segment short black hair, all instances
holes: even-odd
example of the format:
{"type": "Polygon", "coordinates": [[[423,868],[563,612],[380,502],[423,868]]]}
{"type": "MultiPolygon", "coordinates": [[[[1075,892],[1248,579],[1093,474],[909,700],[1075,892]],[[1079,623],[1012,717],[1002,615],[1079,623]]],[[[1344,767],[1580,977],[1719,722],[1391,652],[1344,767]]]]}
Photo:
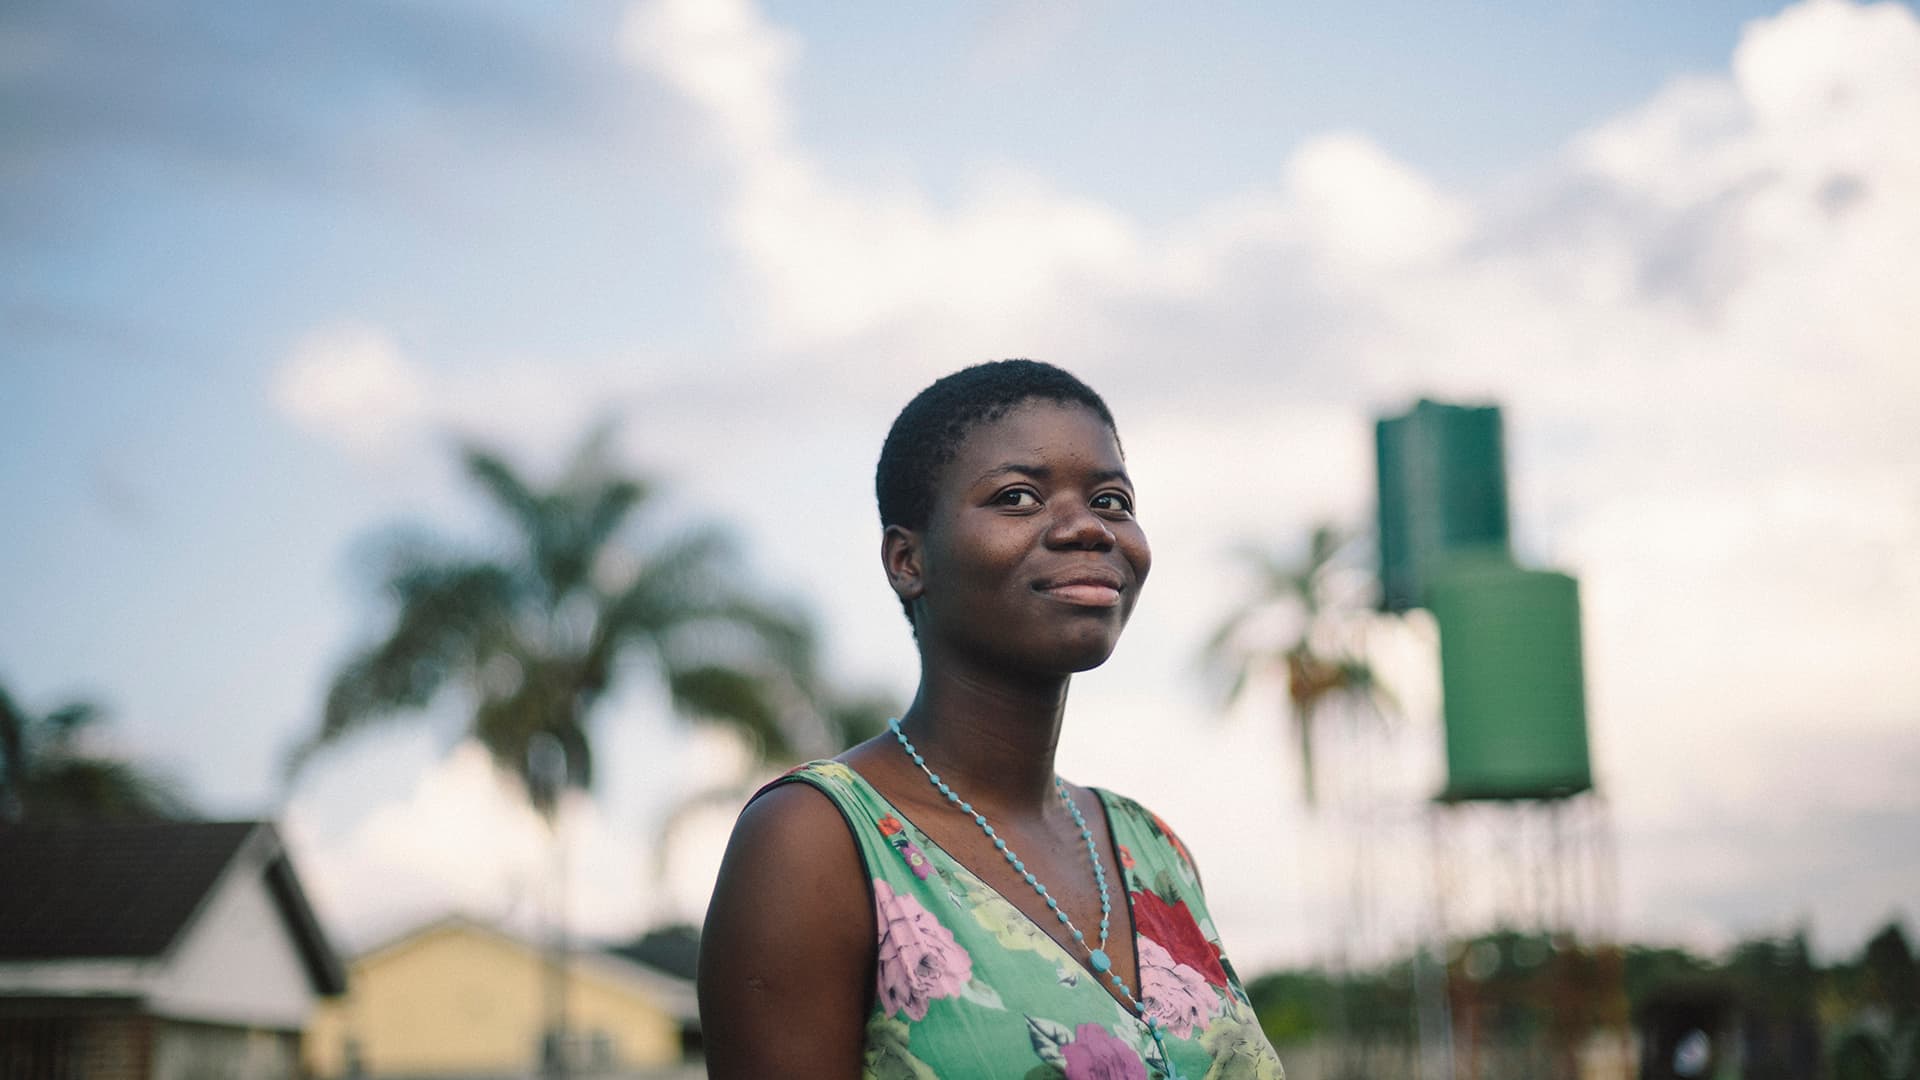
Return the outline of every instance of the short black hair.
{"type": "MultiPolygon", "coordinates": [[[[876,470],[875,487],[881,525],[921,529],[929,523],[940,471],[954,459],[963,440],[974,426],[995,421],[1032,399],[1085,407],[1098,416],[1119,441],[1111,410],[1096,392],[1072,374],[1054,365],[1027,359],[1007,359],[976,364],[942,377],[916,395],[895,419],[884,442],[876,470]]],[[[911,607],[903,602],[911,622],[911,607]]]]}

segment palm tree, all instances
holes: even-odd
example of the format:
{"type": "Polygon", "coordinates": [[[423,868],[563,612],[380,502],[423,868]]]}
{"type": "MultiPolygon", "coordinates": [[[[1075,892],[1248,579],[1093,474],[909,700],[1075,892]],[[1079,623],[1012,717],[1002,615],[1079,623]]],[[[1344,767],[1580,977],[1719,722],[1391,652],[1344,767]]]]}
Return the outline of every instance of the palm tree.
{"type": "Polygon", "coordinates": [[[564,846],[559,841],[559,806],[567,789],[590,789],[594,773],[589,717],[630,658],[645,659],[682,718],[728,726],[746,735],[762,759],[785,759],[838,749],[840,716],[816,676],[813,634],[799,616],[748,596],[733,552],[720,530],[708,527],[648,546],[635,544],[628,532],[652,496],[648,484],[620,469],[611,456],[612,428],[605,424],[591,431],[553,485],[532,484],[499,454],[474,444],[461,450],[466,471],[505,518],[513,543],[503,556],[472,553],[429,540],[393,543],[383,573],[394,616],[386,637],[351,656],[332,677],[318,731],[288,757],[289,780],[311,755],[375,724],[418,714],[452,686],[466,689],[473,705],[469,731],[502,771],[515,776],[549,828],[555,854],[553,932],[543,983],[548,1012],[543,1075],[563,1078],[568,1073],[567,958],[564,846]]]}
{"type": "Polygon", "coordinates": [[[105,721],[104,713],[95,703],[70,702],[39,716],[25,711],[5,688],[0,686],[0,824],[33,821],[114,820],[172,820],[194,816],[191,808],[173,782],[135,763],[90,748],[91,737],[105,721]]]}
{"type": "Polygon", "coordinates": [[[1315,730],[1330,711],[1338,709],[1354,715],[1388,716],[1394,700],[1355,641],[1352,630],[1365,609],[1356,589],[1340,590],[1340,558],[1353,539],[1331,524],[1320,523],[1312,529],[1304,560],[1289,552],[1250,547],[1239,554],[1256,582],[1247,599],[1224,618],[1203,647],[1202,664],[1220,685],[1223,708],[1235,704],[1250,684],[1262,678],[1284,674],[1301,769],[1304,800],[1310,808],[1316,805],[1315,730]]]}
{"type": "MultiPolygon", "coordinates": [[[[1318,523],[1311,530],[1304,559],[1289,551],[1249,547],[1240,554],[1255,583],[1240,606],[1228,613],[1205,644],[1201,662],[1222,687],[1223,706],[1231,707],[1252,682],[1284,675],[1302,775],[1303,798],[1310,810],[1316,809],[1315,737],[1329,716],[1339,714],[1350,723],[1390,717],[1396,706],[1365,655],[1360,637],[1367,611],[1367,590],[1342,561],[1354,539],[1332,524],[1318,523]]],[[[1332,935],[1334,981],[1332,1030],[1335,1053],[1330,1076],[1366,1076],[1353,1044],[1351,962],[1352,943],[1366,940],[1371,914],[1371,850],[1363,818],[1348,843],[1348,901],[1339,911],[1341,924],[1332,935]]],[[[1336,804],[1336,810],[1350,813],[1367,808],[1336,804]]]]}
{"type": "Polygon", "coordinates": [[[603,425],[588,435],[555,484],[538,488],[494,451],[470,444],[461,451],[466,471],[505,518],[514,542],[503,558],[416,540],[396,542],[387,553],[384,577],[394,616],[385,637],[348,658],[332,679],[318,731],[289,756],[290,777],[311,755],[375,724],[415,715],[453,685],[466,689],[473,701],[470,732],[502,770],[519,778],[536,809],[551,822],[564,789],[591,787],[594,767],[588,719],[628,659],[642,657],[663,684],[678,716],[725,725],[746,734],[763,758],[778,760],[839,748],[834,712],[821,706],[812,632],[798,616],[746,595],[731,548],[720,531],[706,527],[647,547],[631,543],[628,528],[647,507],[652,489],[611,461],[611,428],[603,425]],[[562,753],[561,775],[547,778],[555,742],[562,753]]]}

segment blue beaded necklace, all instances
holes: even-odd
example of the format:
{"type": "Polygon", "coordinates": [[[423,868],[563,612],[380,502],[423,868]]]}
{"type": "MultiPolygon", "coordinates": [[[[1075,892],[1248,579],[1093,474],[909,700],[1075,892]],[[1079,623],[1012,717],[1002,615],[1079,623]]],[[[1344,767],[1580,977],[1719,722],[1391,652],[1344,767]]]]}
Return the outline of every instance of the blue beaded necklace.
{"type": "Polygon", "coordinates": [[[1078,829],[1089,856],[1101,903],[1099,943],[1097,947],[1088,947],[1083,932],[1074,925],[1069,915],[984,817],[933,772],[902,730],[899,718],[889,719],[889,726],[901,746],[939,792],[952,804],[971,817],[1010,865],[1043,900],[1058,920],[1069,932],[1074,942],[1088,949],[1088,962],[1094,972],[1107,977],[1141,1019],[1153,1039],[1163,1061],[1167,1061],[1162,1027],[1156,1019],[1146,1015],[1145,1005],[1136,997],[1120,975],[1112,970],[1111,958],[1107,952],[1111,909],[1107,879],[1093,835],[1083,815],[1068,793],[1064,782],[1056,775],[1054,782],[1056,792],[1078,829]]]}

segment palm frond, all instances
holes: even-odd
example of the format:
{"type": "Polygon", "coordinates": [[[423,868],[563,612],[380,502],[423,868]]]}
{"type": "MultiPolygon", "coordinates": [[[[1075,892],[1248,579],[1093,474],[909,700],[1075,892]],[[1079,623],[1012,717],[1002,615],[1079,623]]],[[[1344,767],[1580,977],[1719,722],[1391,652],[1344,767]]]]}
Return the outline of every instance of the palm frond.
{"type": "Polygon", "coordinates": [[[144,820],[192,817],[194,811],[176,781],[133,761],[87,750],[81,737],[85,729],[104,720],[105,711],[92,702],[69,702],[39,717],[28,712],[0,686],[0,821],[93,820],[144,820]]]}
{"type": "Polygon", "coordinates": [[[29,816],[41,821],[78,820],[175,820],[194,816],[191,807],[175,782],[123,760],[100,757],[61,755],[42,763],[30,778],[23,793],[29,816]]]}
{"type": "Polygon", "coordinates": [[[676,536],[649,552],[640,570],[623,591],[621,602],[641,608],[650,598],[657,607],[670,608],[714,595],[722,590],[722,583],[739,560],[736,543],[731,534],[717,527],[703,527],[676,536]]]}
{"type": "Polygon", "coordinates": [[[505,459],[490,449],[476,444],[462,446],[461,455],[466,471],[507,515],[529,541],[529,547],[542,526],[545,502],[505,459]]]}
{"type": "Polygon", "coordinates": [[[586,789],[592,785],[592,759],[588,740],[581,726],[582,706],[577,663],[562,659],[523,657],[519,683],[508,692],[486,695],[476,709],[472,729],[475,739],[485,747],[501,769],[528,781],[528,751],[535,735],[544,734],[557,738],[566,755],[566,786],[586,789]]]}
{"type": "Polygon", "coordinates": [[[846,749],[878,734],[886,729],[887,721],[901,712],[896,701],[891,696],[875,693],[830,695],[824,709],[824,716],[835,751],[846,749]]]}
{"type": "Polygon", "coordinates": [[[615,441],[619,428],[618,420],[608,415],[597,420],[590,425],[573,452],[556,486],[563,490],[578,490],[597,485],[615,473],[615,441]]]}
{"type": "Polygon", "coordinates": [[[596,562],[607,549],[608,543],[646,494],[637,480],[610,479],[585,490],[555,492],[545,500],[543,518],[532,535],[533,557],[553,604],[590,584],[596,562]]]}
{"type": "Polygon", "coordinates": [[[799,614],[762,603],[733,598],[710,605],[700,615],[704,620],[720,620],[749,634],[774,668],[809,691],[817,668],[817,637],[811,625],[799,614]]]}
{"type": "Polygon", "coordinates": [[[43,722],[48,727],[60,738],[70,738],[76,736],[81,730],[96,724],[104,718],[104,711],[97,705],[90,702],[71,702],[56,709],[46,715],[43,722]]]}
{"type": "Polygon", "coordinates": [[[674,707],[695,721],[717,722],[742,732],[754,742],[761,756],[782,761],[792,755],[792,749],[768,680],[730,666],[703,665],[669,669],[666,677],[674,707]]]}
{"type": "Polygon", "coordinates": [[[29,766],[27,755],[30,719],[19,707],[4,686],[0,686],[0,789],[4,789],[4,795],[0,795],[0,821],[19,816],[18,794],[29,766]]]}
{"type": "Polygon", "coordinates": [[[1264,611],[1265,597],[1255,597],[1231,611],[1217,623],[1215,627],[1208,635],[1199,653],[1203,666],[1218,666],[1223,663],[1230,663],[1239,659],[1235,641],[1249,621],[1264,611]]]}
{"type": "MultiPolygon", "coordinates": [[[[813,631],[799,617],[770,606],[740,598],[731,584],[738,572],[730,572],[734,554],[730,538],[718,529],[704,529],[676,539],[655,552],[631,582],[606,604],[584,659],[587,670],[604,678],[622,647],[643,642],[665,651],[674,651],[674,641],[687,639],[685,631],[702,623],[725,628],[753,643],[745,652],[794,674],[796,681],[804,682],[813,665],[813,631]]],[[[668,663],[691,664],[693,657],[668,656],[668,663]]]]}
{"type": "Polygon", "coordinates": [[[631,515],[650,495],[647,486],[635,479],[622,478],[610,481],[595,492],[585,508],[579,543],[584,551],[596,554],[613,538],[631,515]]]}
{"type": "Polygon", "coordinates": [[[384,640],[360,651],[342,665],[329,686],[318,731],[289,754],[282,772],[291,779],[314,753],[378,722],[427,705],[445,684],[458,673],[476,671],[485,658],[511,642],[515,633],[513,616],[518,585],[510,571],[493,563],[471,562],[404,566],[396,569],[389,586],[397,605],[394,627],[384,640]]]}
{"type": "Polygon", "coordinates": [[[590,554],[582,540],[584,525],[576,494],[565,490],[542,493],[533,489],[504,459],[484,448],[469,446],[464,453],[467,470],[511,519],[540,582],[544,585],[549,608],[584,581],[591,568],[590,554]]]}

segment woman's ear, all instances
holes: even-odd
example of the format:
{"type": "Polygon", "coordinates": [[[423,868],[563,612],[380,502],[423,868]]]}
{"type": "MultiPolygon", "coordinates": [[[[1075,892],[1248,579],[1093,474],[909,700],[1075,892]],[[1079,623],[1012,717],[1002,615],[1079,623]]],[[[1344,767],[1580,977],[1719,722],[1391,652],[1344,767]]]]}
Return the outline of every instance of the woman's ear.
{"type": "Polygon", "coordinates": [[[897,525],[890,525],[884,530],[882,540],[882,561],[890,586],[901,600],[909,603],[922,595],[924,591],[922,560],[922,533],[897,525]]]}

